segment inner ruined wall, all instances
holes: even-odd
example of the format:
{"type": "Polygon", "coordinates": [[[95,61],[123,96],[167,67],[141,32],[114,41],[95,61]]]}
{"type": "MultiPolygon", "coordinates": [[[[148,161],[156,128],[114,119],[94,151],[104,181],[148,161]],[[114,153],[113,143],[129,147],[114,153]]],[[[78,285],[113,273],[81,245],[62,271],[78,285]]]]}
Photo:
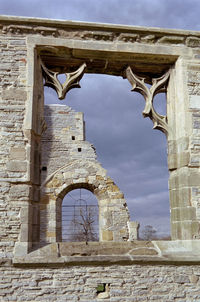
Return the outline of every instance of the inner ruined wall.
{"type": "Polygon", "coordinates": [[[57,242],[62,241],[62,201],[66,193],[76,188],[87,188],[97,197],[99,209],[99,233],[100,241],[126,241],[132,239],[137,239],[137,228],[133,228],[134,223],[130,221],[129,215],[125,199],[123,194],[111,179],[107,175],[106,170],[101,167],[96,158],[95,147],[85,140],[85,133],[83,117],[82,113],[76,112],[69,107],[64,105],[46,105],[44,109],[44,117],[46,128],[42,136],[41,143],[41,172],[42,184],[40,196],[41,197],[40,208],[40,242],[57,242]]]}
{"type": "MultiPolygon", "coordinates": [[[[168,94],[168,121],[174,130],[171,150],[169,145],[169,167],[172,176],[170,180],[171,207],[178,213],[174,217],[174,225],[184,222],[199,224],[199,94],[199,77],[200,73],[199,58],[200,34],[194,32],[141,29],[94,25],[86,26],[81,29],[81,24],[76,24],[66,29],[66,23],[20,19],[10,18],[0,18],[0,57],[1,61],[0,68],[0,140],[1,144],[0,179],[0,215],[1,219],[0,266],[1,275],[0,282],[1,287],[0,296],[2,301],[79,301],[98,300],[99,295],[97,291],[98,284],[108,284],[107,301],[143,301],[147,300],[162,301],[199,301],[200,274],[199,261],[199,242],[197,228],[193,232],[189,231],[187,237],[180,231],[173,234],[174,238],[198,238],[194,240],[179,240],[166,243],[164,249],[158,250],[158,242],[144,243],[133,242],[129,251],[130,256],[126,265],[121,255],[127,245],[123,242],[119,251],[112,245],[103,246],[99,263],[90,253],[87,259],[74,254],[74,247],[68,247],[63,257],[60,256],[59,245],[49,244],[44,251],[44,258],[41,262],[40,248],[30,254],[31,264],[25,257],[31,245],[31,226],[36,227],[38,215],[33,214],[33,209],[37,208],[39,199],[38,188],[38,163],[40,138],[44,124],[42,118],[42,108],[36,109],[43,102],[40,88],[41,78],[33,80],[39,59],[35,50],[35,44],[55,46],[59,44],[80,48],[87,44],[92,48],[98,48],[121,52],[121,60],[124,61],[126,51],[131,57],[141,52],[144,60],[146,55],[155,52],[156,59],[159,60],[159,54],[176,57],[177,64],[169,83],[168,94]],[[189,208],[190,217],[183,213],[189,208]]],[[[95,252],[99,250],[102,245],[97,245],[95,252]]],[[[87,250],[82,246],[83,253],[87,250]]],[[[185,230],[179,226],[179,230],[185,230]]]]}
{"type": "Polygon", "coordinates": [[[80,160],[84,158],[92,161],[96,160],[96,156],[94,148],[89,142],[85,141],[84,136],[84,128],[83,113],[79,112],[76,112],[69,107],[65,105],[59,104],[61,105],[48,105],[44,106],[44,117],[46,128],[42,136],[41,155],[41,183],[43,183],[50,175],[54,173],[63,166],[69,161],[78,159],[80,160]]]}

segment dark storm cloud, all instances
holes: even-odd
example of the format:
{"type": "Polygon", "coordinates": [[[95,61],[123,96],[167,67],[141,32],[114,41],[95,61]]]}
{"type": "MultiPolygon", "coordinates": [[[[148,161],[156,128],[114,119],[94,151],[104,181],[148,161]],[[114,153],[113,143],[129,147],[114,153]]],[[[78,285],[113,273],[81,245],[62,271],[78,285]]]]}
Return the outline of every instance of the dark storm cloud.
{"type": "MultiPolygon", "coordinates": [[[[130,91],[131,87],[127,80],[124,80],[120,77],[115,77],[99,75],[85,75],[81,81],[81,89],[72,90],[67,96],[64,103],[76,110],[84,112],[86,124],[86,134],[87,140],[94,144],[97,150],[98,159],[108,171],[108,173],[124,193],[127,201],[132,219],[140,221],[142,226],[145,224],[152,224],[158,228],[159,215],[166,221],[165,226],[162,231],[169,232],[169,211],[168,190],[167,186],[168,180],[168,176],[166,158],[166,139],[164,135],[158,131],[152,130],[152,122],[148,119],[143,118],[142,113],[145,103],[143,98],[139,95],[130,91]],[[151,210],[147,212],[146,209],[147,203],[151,210]],[[163,202],[165,206],[160,207],[159,202],[163,202]]],[[[55,103],[56,95],[49,87],[46,94],[46,101],[55,103]]],[[[160,100],[165,107],[165,100],[160,100]]]]}
{"type": "MultiPolygon", "coordinates": [[[[166,145],[166,139],[163,133],[152,130],[152,122],[147,118],[143,120],[142,113],[145,103],[143,97],[134,92],[130,92],[131,87],[127,80],[117,77],[85,75],[81,81],[82,88],[70,91],[63,103],[68,105],[77,111],[84,112],[86,123],[86,134],[87,140],[94,144],[97,150],[98,159],[124,193],[128,204],[132,219],[140,221],[143,225],[150,224],[156,227],[161,234],[169,231],[169,213],[168,180],[166,145]]],[[[0,0],[0,14],[70,20],[92,22],[99,22],[154,27],[177,28],[196,30],[200,29],[199,15],[200,5],[200,0],[89,0],[17,0],[0,0]]],[[[48,88],[45,91],[45,98],[47,103],[60,103],[52,89],[48,88]]],[[[162,97],[155,101],[156,108],[160,112],[165,112],[164,101],[162,97]]]]}

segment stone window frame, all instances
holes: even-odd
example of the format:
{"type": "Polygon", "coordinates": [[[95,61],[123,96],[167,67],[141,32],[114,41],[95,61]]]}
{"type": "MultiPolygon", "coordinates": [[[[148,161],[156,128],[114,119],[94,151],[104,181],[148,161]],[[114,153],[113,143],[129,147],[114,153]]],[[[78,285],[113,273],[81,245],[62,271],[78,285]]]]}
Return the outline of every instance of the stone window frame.
{"type": "MultiPolygon", "coordinates": [[[[187,88],[187,76],[186,63],[189,50],[182,46],[173,47],[173,52],[172,54],[170,45],[165,46],[153,45],[153,50],[151,45],[143,45],[133,44],[129,47],[123,43],[119,43],[116,45],[106,43],[97,44],[92,42],[64,39],[55,40],[54,38],[28,36],[27,40],[28,62],[27,83],[29,99],[27,100],[25,122],[25,135],[30,146],[29,158],[33,159],[33,147],[38,141],[33,137],[40,133],[42,126],[38,124],[38,117],[35,113],[39,109],[42,115],[42,107],[39,102],[35,103],[34,99],[38,97],[35,94],[35,75],[40,67],[38,64],[38,49],[44,47],[64,47],[72,49],[88,49],[94,53],[98,50],[109,52],[113,55],[114,54],[124,55],[124,53],[130,55],[139,53],[143,55],[159,56],[165,59],[171,59],[171,72],[167,90],[168,124],[175,126],[175,130],[168,135],[168,161],[169,169],[173,174],[173,170],[185,167],[184,175],[175,175],[169,176],[170,202],[171,213],[172,243],[159,242],[153,242],[154,247],[157,251],[161,251],[167,254],[167,249],[174,260],[181,259],[177,258],[172,249],[173,240],[185,240],[185,244],[186,250],[193,250],[196,243],[186,245],[186,241],[193,239],[198,238],[199,224],[196,217],[196,210],[192,207],[187,206],[186,213],[184,218],[181,211],[181,205],[175,207],[174,205],[180,197],[179,186],[182,176],[187,185],[189,181],[186,176],[188,172],[187,161],[184,156],[188,145],[187,136],[188,130],[191,134],[191,129],[186,129],[187,125],[186,120],[191,117],[187,114],[186,106],[189,102],[187,88]],[[176,148],[181,148],[181,155],[183,159],[177,159],[174,152],[176,148]],[[178,127],[177,112],[182,115],[182,123],[183,127],[178,127]],[[174,102],[169,102],[170,99],[174,99],[174,102]],[[177,216],[181,217],[179,220],[177,216]]],[[[31,203],[22,207],[21,216],[23,219],[21,226],[21,241],[16,244],[15,249],[15,263],[20,263],[20,257],[28,255],[32,246],[32,240],[31,236],[33,223],[30,219],[34,210],[34,206],[31,203]]],[[[34,178],[32,171],[36,170],[37,163],[32,160],[29,171],[30,183],[34,178]]],[[[38,186],[37,182],[32,188],[32,196],[37,194],[37,190],[33,189],[38,186]]],[[[176,247],[180,244],[176,241],[176,247]]],[[[59,243],[56,247],[59,251],[59,243]]],[[[25,259],[28,262],[34,261],[25,259]]],[[[155,261],[159,261],[154,258],[155,261]]]]}

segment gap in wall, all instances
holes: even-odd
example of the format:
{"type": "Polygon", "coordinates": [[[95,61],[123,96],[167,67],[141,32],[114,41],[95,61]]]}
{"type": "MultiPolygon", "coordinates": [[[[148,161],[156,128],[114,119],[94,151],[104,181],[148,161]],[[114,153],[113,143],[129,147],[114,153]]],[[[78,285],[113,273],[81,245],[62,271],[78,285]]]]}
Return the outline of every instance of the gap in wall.
{"type": "Polygon", "coordinates": [[[62,206],[62,241],[72,241],[70,242],[79,241],[83,241],[87,242],[92,241],[99,241],[99,216],[98,203],[96,198],[93,193],[86,189],[81,188],[79,189],[75,189],[66,194],[63,199],[62,206]]]}
{"type": "MultiPolygon", "coordinates": [[[[169,198],[168,189],[167,148],[166,138],[164,134],[157,130],[152,130],[153,124],[149,118],[143,118],[142,114],[145,104],[144,98],[136,92],[131,92],[131,87],[128,81],[118,77],[104,75],[90,74],[85,74],[80,83],[82,89],[71,89],[63,101],[58,100],[57,95],[53,89],[45,87],[45,100],[46,104],[65,104],[79,112],[83,112],[86,126],[86,140],[95,146],[97,153],[97,159],[108,172],[108,175],[113,179],[125,196],[132,220],[140,222],[140,234],[145,225],[152,225],[157,231],[157,235],[161,238],[169,236],[170,230],[169,198]]],[[[165,97],[156,95],[155,107],[159,109],[159,113],[163,114],[165,109],[165,97]]]]}
{"type": "Polygon", "coordinates": [[[166,94],[164,93],[160,93],[158,94],[154,97],[154,99],[153,104],[154,108],[158,114],[162,115],[166,115],[167,114],[166,110],[167,108],[166,103],[167,105],[166,94]]]}

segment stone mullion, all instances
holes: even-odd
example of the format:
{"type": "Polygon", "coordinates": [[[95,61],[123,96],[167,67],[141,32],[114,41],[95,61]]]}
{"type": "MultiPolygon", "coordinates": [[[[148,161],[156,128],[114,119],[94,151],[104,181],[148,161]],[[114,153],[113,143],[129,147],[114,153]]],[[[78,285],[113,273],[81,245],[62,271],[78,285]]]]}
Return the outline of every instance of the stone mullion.
{"type": "Polygon", "coordinates": [[[183,59],[178,59],[175,68],[171,74],[170,81],[168,86],[167,101],[167,108],[168,124],[172,131],[168,138],[168,156],[169,178],[170,207],[171,209],[171,235],[173,240],[182,239],[193,239],[198,236],[199,226],[196,215],[196,209],[192,206],[191,193],[192,189],[200,179],[199,174],[189,166],[189,160],[190,156],[189,151],[189,140],[192,128],[191,119],[189,118],[187,84],[185,74],[185,63],[183,59]]]}

